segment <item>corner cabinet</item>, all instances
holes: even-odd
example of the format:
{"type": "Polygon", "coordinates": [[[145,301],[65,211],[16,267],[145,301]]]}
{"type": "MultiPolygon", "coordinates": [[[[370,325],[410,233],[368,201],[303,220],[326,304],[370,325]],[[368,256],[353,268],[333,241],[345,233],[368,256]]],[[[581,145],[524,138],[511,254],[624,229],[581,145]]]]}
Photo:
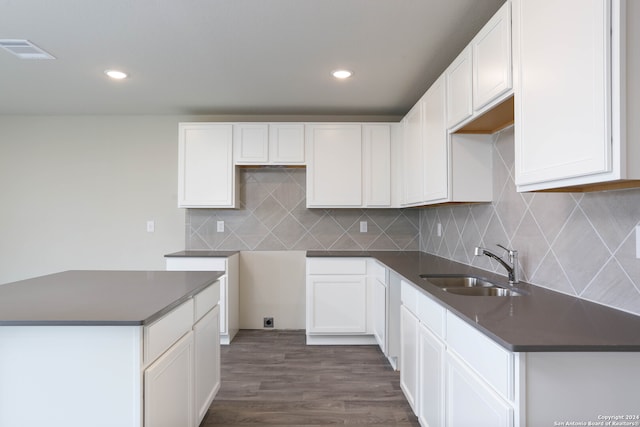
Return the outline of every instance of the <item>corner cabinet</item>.
{"type": "Polygon", "coordinates": [[[640,7],[636,1],[618,0],[571,0],[560,2],[549,0],[513,0],[515,84],[515,179],[518,191],[554,190],[583,191],[640,186],[640,152],[636,143],[640,134],[640,126],[635,118],[640,114],[640,88],[635,78],[640,72],[640,32],[636,23],[640,20],[640,7]]]}
{"type": "Polygon", "coordinates": [[[236,175],[233,163],[233,126],[229,124],[205,123],[179,123],[178,180],[178,208],[235,208],[237,204],[236,175]]]}
{"type": "Polygon", "coordinates": [[[446,125],[446,107],[447,103],[445,79],[442,75],[429,89],[403,120],[404,132],[403,146],[405,189],[403,206],[415,206],[457,202],[487,202],[492,200],[492,138],[488,135],[466,134],[449,134],[446,125]]]}

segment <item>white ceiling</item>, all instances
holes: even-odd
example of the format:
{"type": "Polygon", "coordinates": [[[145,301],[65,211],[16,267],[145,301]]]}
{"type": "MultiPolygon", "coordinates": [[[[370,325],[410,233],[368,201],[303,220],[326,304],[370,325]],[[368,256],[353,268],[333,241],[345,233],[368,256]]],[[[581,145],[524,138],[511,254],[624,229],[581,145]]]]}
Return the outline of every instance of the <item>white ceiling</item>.
{"type": "Polygon", "coordinates": [[[0,39],[27,39],[55,56],[57,60],[22,60],[0,49],[0,114],[229,114],[402,116],[409,109],[505,0],[105,0],[0,0],[0,39]],[[130,72],[130,79],[118,82],[108,80],[102,72],[110,67],[130,72]],[[348,81],[336,81],[329,72],[343,66],[356,74],[348,81]]]}

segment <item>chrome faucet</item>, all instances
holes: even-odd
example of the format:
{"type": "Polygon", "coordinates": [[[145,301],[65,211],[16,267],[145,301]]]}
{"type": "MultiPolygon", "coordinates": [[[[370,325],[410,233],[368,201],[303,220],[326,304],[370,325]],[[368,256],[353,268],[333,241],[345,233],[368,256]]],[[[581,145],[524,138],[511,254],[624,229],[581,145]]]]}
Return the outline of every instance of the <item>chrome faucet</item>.
{"type": "Polygon", "coordinates": [[[480,256],[485,255],[496,260],[507,270],[508,274],[508,279],[510,284],[515,284],[519,282],[518,254],[517,250],[508,249],[498,243],[497,246],[507,251],[508,258],[509,264],[500,257],[487,249],[480,247],[475,247],[475,256],[480,256]]]}

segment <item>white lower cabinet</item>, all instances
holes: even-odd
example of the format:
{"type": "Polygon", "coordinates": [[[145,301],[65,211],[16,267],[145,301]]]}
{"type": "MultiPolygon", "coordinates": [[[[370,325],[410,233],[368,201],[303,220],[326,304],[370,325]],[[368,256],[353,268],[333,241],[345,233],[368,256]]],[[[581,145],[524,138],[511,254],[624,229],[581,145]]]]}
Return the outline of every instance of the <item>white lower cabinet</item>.
{"type": "Polygon", "coordinates": [[[220,387],[219,294],[219,282],[216,282],[150,325],[144,327],[143,335],[144,343],[144,361],[146,365],[143,372],[144,390],[144,427],[172,427],[176,426],[197,427],[202,420],[220,387]]]}
{"type": "Polygon", "coordinates": [[[321,276],[309,278],[307,284],[307,333],[319,333],[342,334],[348,333],[363,334],[367,332],[367,310],[366,306],[367,292],[366,277],[357,275],[349,276],[341,276],[321,276]]]}
{"type": "Polygon", "coordinates": [[[407,282],[401,281],[401,343],[400,386],[423,427],[446,426],[450,427],[483,426],[492,427],[515,426],[515,415],[519,406],[516,396],[516,355],[507,351],[407,282]]]}
{"type": "Polygon", "coordinates": [[[444,425],[444,399],[445,383],[444,372],[445,346],[442,340],[437,337],[424,325],[420,325],[419,329],[418,360],[418,369],[419,373],[418,380],[418,394],[419,398],[418,413],[419,422],[424,427],[436,427],[444,425]]]}
{"type": "Polygon", "coordinates": [[[448,352],[446,360],[446,421],[444,425],[451,427],[465,427],[469,426],[486,427],[513,427],[513,408],[490,389],[466,364],[448,352]]]}
{"type": "Polygon", "coordinates": [[[193,366],[194,348],[193,333],[189,332],[144,371],[144,427],[153,427],[194,426],[194,388],[193,384],[194,378],[193,366]]]}
{"type": "Polygon", "coordinates": [[[239,254],[234,254],[227,257],[183,256],[169,256],[165,257],[166,263],[166,270],[171,271],[223,271],[227,273],[219,278],[220,286],[220,295],[219,300],[220,312],[219,319],[220,331],[220,343],[224,345],[228,345],[237,333],[239,329],[239,254]]]}
{"type": "Polygon", "coordinates": [[[206,413],[220,387],[221,380],[220,365],[220,345],[219,306],[217,305],[212,309],[194,325],[193,329],[195,350],[194,355],[194,363],[196,375],[195,378],[195,425],[199,425],[206,413]]]}
{"type": "Polygon", "coordinates": [[[373,300],[373,333],[380,348],[383,353],[387,354],[387,328],[388,296],[388,287],[385,281],[382,281],[375,277],[372,282],[373,300]]]}
{"type": "Polygon", "coordinates": [[[418,381],[419,335],[419,320],[403,305],[400,311],[401,315],[400,322],[401,328],[400,374],[400,386],[414,412],[418,412],[417,402],[418,386],[418,381]]]}
{"type": "Polygon", "coordinates": [[[306,261],[306,325],[307,345],[339,345],[378,344],[385,353],[387,336],[387,322],[386,318],[387,308],[386,269],[371,259],[354,257],[308,257],[306,261]]]}

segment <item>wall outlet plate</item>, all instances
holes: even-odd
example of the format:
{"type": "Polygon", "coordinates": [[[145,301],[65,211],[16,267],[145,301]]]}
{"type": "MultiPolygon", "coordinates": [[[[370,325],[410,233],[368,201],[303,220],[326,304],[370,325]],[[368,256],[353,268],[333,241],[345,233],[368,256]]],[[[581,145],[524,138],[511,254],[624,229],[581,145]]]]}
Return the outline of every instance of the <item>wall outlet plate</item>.
{"type": "Polygon", "coordinates": [[[264,317],[263,320],[263,327],[266,328],[274,328],[274,318],[272,317],[264,317]]]}

